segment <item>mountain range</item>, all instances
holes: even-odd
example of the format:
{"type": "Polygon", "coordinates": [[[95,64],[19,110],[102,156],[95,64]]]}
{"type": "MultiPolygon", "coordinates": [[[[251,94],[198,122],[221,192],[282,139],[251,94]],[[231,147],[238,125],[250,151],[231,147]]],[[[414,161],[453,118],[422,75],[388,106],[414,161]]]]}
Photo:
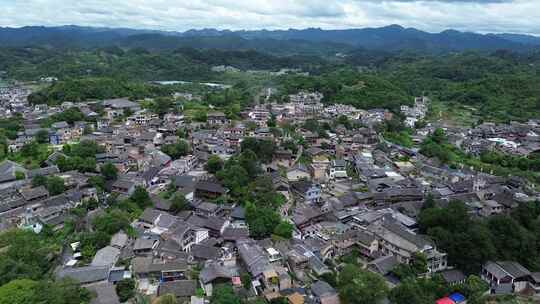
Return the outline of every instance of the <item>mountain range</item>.
{"type": "Polygon", "coordinates": [[[119,28],[104,28],[72,26],[46,27],[33,26],[17,28],[0,27],[0,45],[10,47],[40,46],[58,48],[86,48],[115,46],[125,48],[143,48],[151,50],[165,50],[185,47],[200,48],[235,49],[252,49],[277,54],[332,54],[359,49],[394,51],[410,50],[420,52],[446,52],[470,50],[491,51],[502,49],[517,51],[527,51],[540,47],[540,37],[528,35],[506,34],[484,34],[446,30],[439,33],[431,33],[412,28],[407,28],[397,25],[391,25],[386,27],[336,30],[325,30],[317,28],[306,29],[237,31],[208,29],[173,32],[119,28]]]}

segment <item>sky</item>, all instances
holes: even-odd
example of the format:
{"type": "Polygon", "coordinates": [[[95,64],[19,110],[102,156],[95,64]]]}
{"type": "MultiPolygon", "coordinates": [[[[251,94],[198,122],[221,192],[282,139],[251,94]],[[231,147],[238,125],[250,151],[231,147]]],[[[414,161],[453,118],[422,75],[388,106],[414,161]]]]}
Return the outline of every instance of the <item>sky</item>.
{"type": "Polygon", "coordinates": [[[191,29],[213,28],[237,30],[305,28],[314,27],[329,29],[376,27],[397,24],[430,32],[439,32],[446,29],[451,29],[484,33],[491,32],[523,33],[540,35],[540,0],[290,0],[0,0],[0,27],[17,27],[33,25],[51,26],[70,25],[166,30],[171,31],[183,31],[191,29]]]}

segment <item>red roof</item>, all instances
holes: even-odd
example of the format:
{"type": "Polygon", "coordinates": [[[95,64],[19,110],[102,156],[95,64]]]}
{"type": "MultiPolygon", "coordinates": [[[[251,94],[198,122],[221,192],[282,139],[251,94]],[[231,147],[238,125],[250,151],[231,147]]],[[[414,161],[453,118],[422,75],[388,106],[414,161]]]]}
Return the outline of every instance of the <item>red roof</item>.
{"type": "Polygon", "coordinates": [[[436,304],[455,304],[455,302],[449,298],[447,297],[443,298],[442,298],[436,301],[436,304]]]}

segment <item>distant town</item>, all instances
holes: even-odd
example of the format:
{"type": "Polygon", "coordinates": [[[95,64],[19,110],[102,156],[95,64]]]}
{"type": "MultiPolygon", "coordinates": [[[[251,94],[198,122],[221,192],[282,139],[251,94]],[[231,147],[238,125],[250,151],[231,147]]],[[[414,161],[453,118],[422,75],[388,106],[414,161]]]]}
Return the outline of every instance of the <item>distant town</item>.
{"type": "MultiPolygon", "coordinates": [[[[27,100],[32,91],[19,83],[0,87],[0,121],[18,121],[20,125],[6,138],[0,170],[0,230],[23,230],[50,241],[51,235],[62,235],[51,277],[71,280],[93,292],[94,303],[138,302],[139,297],[202,304],[220,297],[237,297],[245,300],[295,304],[382,303],[406,303],[406,296],[392,291],[409,286],[414,278],[430,279],[445,291],[435,303],[474,303],[484,295],[509,295],[532,296],[540,294],[540,273],[528,269],[516,253],[507,255],[507,260],[491,260],[479,230],[471,234],[468,229],[485,220],[495,242],[514,241],[497,229],[513,229],[499,216],[527,215],[526,206],[538,205],[538,163],[521,160],[540,152],[540,118],[522,122],[498,123],[480,122],[471,128],[451,126],[438,121],[429,96],[419,96],[395,112],[383,108],[359,109],[351,105],[323,102],[324,94],[316,91],[298,91],[277,102],[270,97],[276,90],[265,88],[257,103],[241,110],[237,118],[214,108],[195,116],[183,105],[201,102],[205,96],[182,90],[171,94],[163,111],[154,109],[158,99],[132,100],[124,98],[55,104],[32,104],[27,100]],[[513,174],[503,162],[515,161],[523,174],[513,174]],[[348,300],[359,296],[369,302],[348,300]]],[[[208,83],[212,89],[226,90],[230,87],[208,83]]],[[[155,82],[160,85],[185,83],[155,82]]]]}

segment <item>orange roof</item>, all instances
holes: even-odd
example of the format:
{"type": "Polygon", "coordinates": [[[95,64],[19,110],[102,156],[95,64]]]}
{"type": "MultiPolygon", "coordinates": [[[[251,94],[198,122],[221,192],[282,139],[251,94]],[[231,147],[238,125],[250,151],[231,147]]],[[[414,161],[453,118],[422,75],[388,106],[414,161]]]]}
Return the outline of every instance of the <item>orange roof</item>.
{"type": "Polygon", "coordinates": [[[304,302],[304,297],[300,294],[297,292],[295,292],[287,297],[289,303],[292,304],[303,304],[304,302]]]}

